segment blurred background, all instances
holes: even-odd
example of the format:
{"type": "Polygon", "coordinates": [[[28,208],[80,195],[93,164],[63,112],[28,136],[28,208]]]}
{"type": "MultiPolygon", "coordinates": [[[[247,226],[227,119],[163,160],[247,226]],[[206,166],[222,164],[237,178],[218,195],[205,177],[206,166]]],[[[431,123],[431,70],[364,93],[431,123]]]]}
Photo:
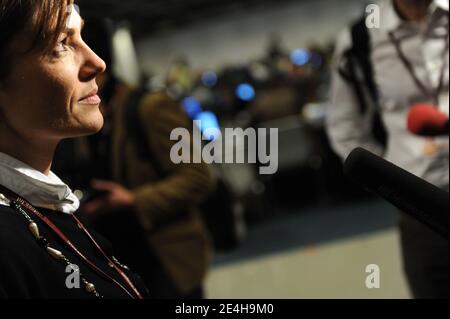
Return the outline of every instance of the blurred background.
{"type": "MultiPolygon", "coordinates": [[[[279,129],[279,168],[275,175],[258,175],[258,164],[221,164],[216,167],[234,193],[235,213],[233,223],[237,245],[216,253],[205,284],[207,298],[408,298],[409,294],[401,267],[396,210],[388,204],[359,190],[343,177],[341,160],[331,149],[324,130],[324,125],[330,90],[330,71],[334,42],[338,33],[363,14],[366,2],[359,0],[338,1],[334,0],[151,0],[79,0],[81,15],[86,19],[109,18],[114,28],[113,37],[115,63],[112,67],[116,77],[131,85],[144,87],[149,90],[164,90],[179,103],[192,119],[202,119],[207,127],[258,127],[279,129]],[[377,264],[382,272],[380,289],[367,289],[366,284],[366,265],[377,264]]],[[[246,152],[244,145],[238,152],[246,152]]]]}

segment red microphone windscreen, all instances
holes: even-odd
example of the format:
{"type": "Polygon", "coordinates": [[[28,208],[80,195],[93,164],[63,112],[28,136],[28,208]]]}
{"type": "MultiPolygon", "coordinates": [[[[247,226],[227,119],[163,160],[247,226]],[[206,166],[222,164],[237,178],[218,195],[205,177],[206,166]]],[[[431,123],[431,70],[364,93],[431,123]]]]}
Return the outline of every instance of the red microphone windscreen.
{"type": "Polygon", "coordinates": [[[408,130],[414,134],[425,136],[435,136],[443,134],[448,123],[448,116],[440,111],[434,106],[430,104],[415,104],[411,109],[408,115],[407,124],[408,130]]]}

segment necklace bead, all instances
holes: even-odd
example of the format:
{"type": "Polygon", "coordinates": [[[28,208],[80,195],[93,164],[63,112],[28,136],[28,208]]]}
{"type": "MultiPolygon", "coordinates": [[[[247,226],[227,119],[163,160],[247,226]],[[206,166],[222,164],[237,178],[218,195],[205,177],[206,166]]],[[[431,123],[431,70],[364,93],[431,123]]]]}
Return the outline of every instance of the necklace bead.
{"type": "Polygon", "coordinates": [[[64,259],[64,255],[59,251],[55,249],[48,246],[47,248],[46,248],[49,254],[55,259],[60,260],[64,259]]]}
{"type": "Polygon", "coordinates": [[[40,234],[39,229],[36,223],[33,222],[29,224],[29,227],[28,225],[30,231],[35,238],[38,239],[40,238],[40,234]]]}
{"type": "Polygon", "coordinates": [[[89,293],[96,293],[96,289],[95,285],[91,283],[87,283],[85,287],[86,291],[89,293]]]}
{"type": "Polygon", "coordinates": [[[43,237],[39,237],[37,240],[40,246],[44,248],[47,248],[48,244],[49,246],[47,239],[43,237]]]}

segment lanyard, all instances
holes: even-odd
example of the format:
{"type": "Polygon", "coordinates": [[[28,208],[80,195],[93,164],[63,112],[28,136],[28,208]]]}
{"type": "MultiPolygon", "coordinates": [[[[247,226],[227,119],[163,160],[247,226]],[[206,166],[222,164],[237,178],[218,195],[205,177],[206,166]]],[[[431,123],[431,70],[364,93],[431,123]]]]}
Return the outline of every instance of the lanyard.
{"type": "Polygon", "coordinates": [[[434,104],[437,106],[439,105],[439,95],[442,90],[444,86],[444,78],[445,72],[447,68],[446,57],[448,51],[449,45],[448,32],[446,38],[446,44],[444,49],[442,53],[442,68],[441,73],[439,79],[438,87],[434,90],[429,88],[421,81],[417,75],[413,65],[410,60],[409,61],[401,47],[400,41],[394,36],[392,31],[388,33],[389,37],[395,48],[400,59],[408,71],[413,80],[416,85],[422,92],[426,96],[432,99],[434,104]]]}
{"type": "Polygon", "coordinates": [[[76,247],[58,227],[49,219],[38,211],[28,202],[12,191],[0,185],[0,189],[9,200],[18,204],[37,217],[55,232],[62,241],[77,255],[96,272],[101,276],[112,282],[121,289],[125,291],[131,298],[143,299],[141,295],[129,278],[108,256],[95,240],[83,224],[79,221],[75,215],[71,214],[78,226],[87,236],[94,245],[105,258],[110,266],[114,268],[134,292],[135,296],[134,296],[120,283],[98,267],[78,250],[76,247]]]}

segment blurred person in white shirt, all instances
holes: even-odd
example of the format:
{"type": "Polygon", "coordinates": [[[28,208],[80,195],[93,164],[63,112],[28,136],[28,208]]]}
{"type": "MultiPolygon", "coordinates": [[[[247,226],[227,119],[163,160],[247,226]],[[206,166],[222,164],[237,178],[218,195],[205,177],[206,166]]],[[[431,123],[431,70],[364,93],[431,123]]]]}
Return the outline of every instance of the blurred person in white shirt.
{"type": "MultiPolygon", "coordinates": [[[[380,15],[379,27],[368,28],[365,17],[351,28],[344,31],[337,40],[332,89],[332,100],[327,119],[327,130],[330,141],[335,151],[344,159],[356,147],[361,146],[381,156],[412,173],[447,191],[449,187],[449,136],[426,138],[414,135],[407,130],[407,115],[412,105],[419,103],[432,104],[442,112],[448,115],[449,111],[448,63],[449,23],[448,0],[386,0],[379,3],[380,15]]],[[[418,222],[402,214],[400,220],[400,229],[404,268],[414,298],[448,298],[448,242],[418,222]]]]}

